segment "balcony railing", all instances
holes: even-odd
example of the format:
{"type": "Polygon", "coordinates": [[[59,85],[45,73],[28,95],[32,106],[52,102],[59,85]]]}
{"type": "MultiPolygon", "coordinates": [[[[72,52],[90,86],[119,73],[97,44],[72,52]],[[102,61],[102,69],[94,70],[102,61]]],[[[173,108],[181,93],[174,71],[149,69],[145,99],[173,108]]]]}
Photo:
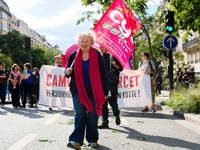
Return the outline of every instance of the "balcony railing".
{"type": "Polygon", "coordinates": [[[182,49],[184,49],[190,46],[199,42],[199,38],[197,37],[195,38],[194,39],[189,41],[190,42],[184,43],[182,45],[182,49]]]}

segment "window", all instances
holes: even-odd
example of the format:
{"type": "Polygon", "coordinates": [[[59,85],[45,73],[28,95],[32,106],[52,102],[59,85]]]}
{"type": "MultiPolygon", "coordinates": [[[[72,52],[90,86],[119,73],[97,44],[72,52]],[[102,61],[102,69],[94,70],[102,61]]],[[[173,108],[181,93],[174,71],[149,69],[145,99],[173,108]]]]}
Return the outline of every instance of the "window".
{"type": "Polygon", "coordinates": [[[1,31],[2,29],[2,22],[1,24],[1,31]]]}
{"type": "Polygon", "coordinates": [[[6,21],[7,19],[7,14],[3,12],[3,17],[6,21]]]}
{"type": "Polygon", "coordinates": [[[3,25],[3,30],[7,32],[7,25],[3,25]]]}

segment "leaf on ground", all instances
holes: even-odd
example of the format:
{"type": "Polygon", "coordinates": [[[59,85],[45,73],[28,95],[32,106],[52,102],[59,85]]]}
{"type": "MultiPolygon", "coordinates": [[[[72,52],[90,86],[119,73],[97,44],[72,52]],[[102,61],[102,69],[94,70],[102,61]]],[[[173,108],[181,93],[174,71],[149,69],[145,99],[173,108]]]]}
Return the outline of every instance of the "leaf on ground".
{"type": "Polygon", "coordinates": [[[48,143],[56,142],[56,140],[49,140],[46,139],[42,140],[38,140],[41,142],[50,142],[48,143]]]}
{"type": "Polygon", "coordinates": [[[108,136],[106,137],[106,136],[104,138],[112,138],[108,136]]]}
{"type": "Polygon", "coordinates": [[[145,123],[145,121],[136,121],[139,123],[145,123]]]}
{"type": "Polygon", "coordinates": [[[121,144],[124,145],[129,145],[131,143],[123,143],[125,144],[121,144]]]}
{"type": "Polygon", "coordinates": [[[121,133],[121,131],[115,130],[116,131],[111,131],[114,133],[121,133]]]}
{"type": "Polygon", "coordinates": [[[46,139],[42,140],[38,140],[41,142],[48,142],[48,140],[46,139]]]}
{"type": "Polygon", "coordinates": [[[66,124],[69,125],[73,125],[74,123],[74,119],[72,119],[66,124]]]}
{"type": "Polygon", "coordinates": [[[69,124],[59,122],[59,124],[63,125],[67,125],[69,124]]]}
{"type": "Polygon", "coordinates": [[[46,115],[46,113],[40,113],[40,115],[46,115]]]}
{"type": "Polygon", "coordinates": [[[15,111],[11,111],[11,113],[15,113],[15,111]]]}
{"type": "Polygon", "coordinates": [[[133,139],[136,140],[151,140],[149,139],[144,137],[138,136],[134,136],[133,139]]]}
{"type": "Polygon", "coordinates": [[[49,114],[53,114],[57,112],[54,112],[50,111],[49,114]]]}

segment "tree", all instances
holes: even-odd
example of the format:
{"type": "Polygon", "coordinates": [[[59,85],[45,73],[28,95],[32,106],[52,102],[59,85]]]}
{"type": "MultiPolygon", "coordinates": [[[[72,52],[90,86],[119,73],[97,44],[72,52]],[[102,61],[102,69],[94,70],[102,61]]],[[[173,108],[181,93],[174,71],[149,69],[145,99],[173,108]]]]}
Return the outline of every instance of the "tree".
{"type": "Polygon", "coordinates": [[[51,48],[53,49],[47,49],[45,53],[47,61],[46,65],[50,65],[55,63],[54,57],[57,56],[61,56],[62,52],[62,51],[56,48],[51,48]]]}
{"type": "Polygon", "coordinates": [[[3,67],[9,71],[11,70],[11,67],[14,63],[12,59],[9,55],[3,54],[1,53],[1,49],[0,52],[0,58],[1,56],[0,60],[4,62],[5,66],[3,67]]]}
{"type": "Polygon", "coordinates": [[[169,4],[170,4],[169,7],[172,6],[170,9],[173,9],[171,10],[175,11],[175,18],[177,26],[175,27],[178,29],[184,30],[191,31],[191,30],[195,32],[198,31],[199,34],[200,32],[200,1],[198,0],[190,0],[192,1],[184,0],[168,0],[169,4]]]}
{"type": "Polygon", "coordinates": [[[42,48],[44,47],[33,46],[32,48],[31,46],[31,52],[32,62],[32,66],[33,68],[36,67],[40,69],[41,66],[45,64],[49,64],[47,63],[48,61],[46,55],[46,49],[42,48]]]}
{"type": "MultiPolygon", "coordinates": [[[[1,53],[6,55],[3,56],[6,57],[10,57],[14,63],[18,64],[21,69],[26,61],[26,53],[24,49],[24,38],[26,37],[21,35],[17,32],[8,32],[8,34],[2,35],[0,35],[0,49],[2,50],[1,53]]],[[[9,67],[11,67],[10,65],[9,67]]]]}

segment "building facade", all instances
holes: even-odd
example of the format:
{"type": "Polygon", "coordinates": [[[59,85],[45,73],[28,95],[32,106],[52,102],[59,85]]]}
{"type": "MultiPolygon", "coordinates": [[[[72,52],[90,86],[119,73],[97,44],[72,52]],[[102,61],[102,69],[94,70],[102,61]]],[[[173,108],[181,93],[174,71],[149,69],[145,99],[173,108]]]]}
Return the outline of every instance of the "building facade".
{"type": "Polygon", "coordinates": [[[11,22],[12,14],[11,14],[8,6],[5,2],[4,0],[0,0],[0,35],[6,34],[11,31],[11,22]]]}
{"type": "Polygon", "coordinates": [[[11,30],[14,31],[18,31],[17,21],[17,17],[12,14],[11,23],[11,30]]]}

